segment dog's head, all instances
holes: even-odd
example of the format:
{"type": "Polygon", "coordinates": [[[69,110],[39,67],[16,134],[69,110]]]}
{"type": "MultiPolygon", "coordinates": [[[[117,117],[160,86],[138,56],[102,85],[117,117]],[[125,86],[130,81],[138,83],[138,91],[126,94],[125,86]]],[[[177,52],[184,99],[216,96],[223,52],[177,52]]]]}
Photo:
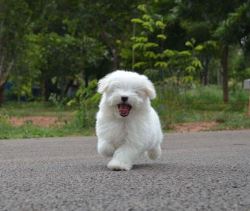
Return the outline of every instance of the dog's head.
{"type": "Polygon", "coordinates": [[[155,89],[152,83],[146,76],[133,72],[118,70],[107,75],[99,81],[98,86],[98,92],[103,94],[102,101],[105,105],[115,110],[120,116],[124,117],[128,116],[131,110],[137,111],[138,110],[142,110],[146,108],[150,105],[150,99],[155,99],[156,95],[155,89]]]}

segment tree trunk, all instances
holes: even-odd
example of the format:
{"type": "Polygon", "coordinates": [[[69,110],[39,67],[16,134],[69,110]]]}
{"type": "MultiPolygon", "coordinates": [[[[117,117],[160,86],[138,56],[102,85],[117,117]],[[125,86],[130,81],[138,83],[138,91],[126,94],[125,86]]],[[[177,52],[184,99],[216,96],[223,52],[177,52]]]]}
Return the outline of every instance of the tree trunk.
{"type": "Polygon", "coordinates": [[[113,70],[117,70],[119,66],[119,57],[116,49],[114,48],[111,49],[113,58],[112,59],[112,68],[113,70]]]}
{"type": "Polygon", "coordinates": [[[207,56],[205,59],[204,65],[203,80],[203,85],[206,85],[204,86],[208,85],[209,77],[208,79],[209,69],[209,59],[207,56]]]}
{"type": "Polygon", "coordinates": [[[85,73],[84,77],[85,87],[87,88],[89,84],[89,80],[88,73],[85,73]]]}
{"type": "Polygon", "coordinates": [[[44,100],[47,102],[49,100],[50,94],[50,83],[49,79],[45,79],[44,84],[44,100]]]}
{"type": "Polygon", "coordinates": [[[224,45],[222,51],[221,63],[222,67],[222,77],[223,93],[223,99],[224,103],[227,103],[229,101],[229,97],[228,82],[228,57],[229,49],[228,45],[224,45]]]}
{"type": "Polygon", "coordinates": [[[200,73],[200,84],[205,86],[208,85],[209,81],[209,66],[210,58],[206,56],[202,61],[203,67],[202,71],[200,73]]]}
{"type": "MultiPolygon", "coordinates": [[[[131,70],[134,71],[135,57],[135,51],[133,47],[132,50],[132,61],[131,70]]],[[[136,25],[137,24],[133,23],[133,32],[132,36],[135,37],[136,33],[136,25]]]]}
{"type": "Polygon", "coordinates": [[[113,70],[117,70],[119,67],[119,54],[115,46],[113,38],[106,32],[104,31],[102,31],[101,35],[101,39],[105,42],[108,47],[112,57],[112,68],[113,70]]]}
{"type": "Polygon", "coordinates": [[[7,65],[7,69],[5,64],[4,66],[5,58],[5,57],[1,55],[0,60],[0,105],[2,105],[4,101],[4,86],[7,81],[9,74],[13,66],[14,62],[14,60],[13,60],[7,65]]]}
{"type": "Polygon", "coordinates": [[[0,86],[0,107],[4,102],[4,84],[3,84],[1,85],[0,86]]]}

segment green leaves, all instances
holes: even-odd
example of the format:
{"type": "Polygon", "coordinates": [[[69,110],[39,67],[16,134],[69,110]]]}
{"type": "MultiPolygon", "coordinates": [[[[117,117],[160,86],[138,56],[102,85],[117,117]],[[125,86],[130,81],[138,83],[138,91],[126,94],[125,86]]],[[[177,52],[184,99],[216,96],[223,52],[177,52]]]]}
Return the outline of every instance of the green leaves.
{"type": "Polygon", "coordinates": [[[163,34],[159,34],[158,33],[157,38],[161,40],[166,40],[167,38],[167,36],[163,34]]]}
{"type": "Polygon", "coordinates": [[[204,46],[202,45],[197,45],[194,49],[197,51],[202,51],[204,48],[204,46]]]}
{"type": "Polygon", "coordinates": [[[160,45],[157,43],[151,42],[147,42],[145,45],[145,49],[158,47],[160,45]]]}
{"type": "Polygon", "coordinates": [[[146,29],[151,32],[155,31],[154,30],[154,29],[153,25],[149,22],[143,22],[142,25],[144,28],[145,29],[146,29]]]}
{"type": "Polygon", "coordinates": [[[139,8],[137,9],[145,13],[147,12],[147,9],[145,4],[141,4],[140,6],[139,4],[137,8],[139,8]]]}
{"type": "Polygon", "coordinates": [[[201,61],[197,58],[193,58],[192,62],[191,63],[194,68],[201,69],[202,67],[201,61]]]}
{"type": "Polygon", "coordinates": [[[144,56],[147,58],[152,59],[156,59],[157,58],[157,54],[155,52],[151,51],[146,51],[145,53],[144,51],[144,56]]]}
{"type": "Polygon", "coordinates": [[[142,24],[143,22],[144,21],[139,18],[134,18],[132,19],[131,20],[132,23],[142,24]]]}
{"type": "Polygon", "coordinates": [[[185,79],[186,82],[191,82],[198,70],[200,70],[202,66],[200,60],[196,57],[196,53],[203,50],[204,46],[202,45],[196,45],[195,38],[185,42],[185,46],[189,48],[179,51],[173,49],[165,48],[164,44],[167,39],[167,36],[165,32],[167,25],[162,16],[161,15],[149,12],[150,10],[144,4],[138,7],[142,13],[140,17],[132,19],[132,22],[137,25],[136,29],[137,35],[134,35],[131,39],[133,43],[132,48],[135,55],[133,68],[140,70],[145,70],[166,71],[165,76],[171,71],[173,75],[178,75],[178,77],[185,79]]]}
{"type": "Polygon", "coordinates": [[[171,57],[177,54],[175,52],[174,50],[167,49],[163,51],[163,56],[166,57],[171,57]]]}
{"type": "Polygon", "coordinates": [[[250,1],[247,1],[247,2],[240,4],[238,8],[233,12],[228,14],[226,19],[225,19],[218,24],[217,28],[214,32],[214,36],[218,39],[225,43],[236,43],[242,39],[244,37],[249,35],[248,28],[249,30],[250,24],[250,12],[249,14],[250,8],[250,1]]]}
{"type": "Polygon", "coordinates": [[[166,69],[168,67],[168,63],[163,61],[157,61],[154,65],[154,67],[161,69],[166,69]]]}
{"type": "Polygon", "coordinates": [[[185,42],[185,45],[190,48],[194,48],[196,42],[194,38],[192,38],[192,39],[185,42]]]}
{"type": "Polygon", "coordinates": [[[145,62],[138,62],[134,64],[133,67],[133,68],[137,69],[138,68],[142,68],[146,66],[148,64],[145,62]]]}
{"type": "Polygon", "coordinates": [[[134,44],[133,45],[133,50],[139,49],[142,50],[146,50],[150,48],[154,48],[159,46],[159,44],[151,42],[139,42],[134,44]]]}
{"type": "Polygon", "coordinates": [[[135,43],[135,45],[134,43],[132,47],[133,49],[134,50],[139,49],[143,50],[145,45],[144,43],[135,43]]]}
{"type": "Polygon", "coordinates": [[[144,43],[148,41],[148,37],[144,36],[135,36],[131,38],[132,41],[140,43],[144,43]]]}
{"type": "Polygon", "coordinates": [[[166,25],[163,21],[158,20],[158,21],[155,22],[155,25],[161,29],[165,29],[166,25]]]}

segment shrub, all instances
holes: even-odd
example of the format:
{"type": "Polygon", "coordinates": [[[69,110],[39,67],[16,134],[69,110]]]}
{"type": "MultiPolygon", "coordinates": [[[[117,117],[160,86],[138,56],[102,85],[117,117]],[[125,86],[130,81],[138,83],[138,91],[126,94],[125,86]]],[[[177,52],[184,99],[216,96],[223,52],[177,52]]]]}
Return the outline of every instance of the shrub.
{"type": "Polygon", "coordinates": [[[73,123],[81,127],[86,129],[90,129],[94,127],[95,123],[95,116],[98,109],[98,103],[100,99],[100,93],[99,95],[96,91],[97,87],[97,82],[98,81],[94,80],[90,82],[88,87],[81,86],[79,90],[77,91],[76,96],[74,99],[68,102],[68,105],[72,105],[76,104],[79,106],[76,115],[75,119],[73,123]]]}
{"type": "Polygon", "coordinates": [[[248,96],[246,92],[242,88],[238,88],[230,92],[230,102],[227,104],[224,103],[222,99],[222,91],[220,87],[216,86],[177,86],[173,84],[169,83],[162,83],[160,84],[156,84],[156,87],[158,95],[157,99],[154,100],[152,104],[159,114],[161,119],[163,129],[171,129],[173,124],[178,123],[184,122],[203,121],[214,120],[221,123],[229,122],[230,112],[243,112],[247,105],[248,100],[248,96]],[[216,117],[216,113],[218,114],[216,117]]]}
{"type": "Polygon", "coordinates": [[[230,92],[230,103],[229,110],[236,111],[243,111],[245,110],[248,103],[249,96],[248,95],[247,91],[246,91],[241,88],[237,88],[239,89],[235,89],[230,92]]]}

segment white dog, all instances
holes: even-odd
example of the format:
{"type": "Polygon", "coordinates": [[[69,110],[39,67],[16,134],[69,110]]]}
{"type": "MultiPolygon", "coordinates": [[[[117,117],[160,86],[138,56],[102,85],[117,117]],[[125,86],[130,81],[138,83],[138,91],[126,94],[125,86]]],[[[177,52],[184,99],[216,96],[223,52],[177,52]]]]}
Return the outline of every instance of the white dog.
{"type": "Polygon", "coordinates": [[[158,115],[151,106],[150,100],[156,97],[155,89],[151,81],[146,76],[133,72],[118,70],[107,75],[98,82],[98,92],[102,94],[102,98],[99,106],[99,110],[97,114],[96,128],[96,132],[98,139],[97,150],[102,156],[112,157],[111,161],[108,164],[108,168],[115,170],[130,170],[136,159],[146,151],[149,159],[155,159],[159,157],[161,153],[161,149],[160,145],[162,141],[163,136],[158,115]]]}

